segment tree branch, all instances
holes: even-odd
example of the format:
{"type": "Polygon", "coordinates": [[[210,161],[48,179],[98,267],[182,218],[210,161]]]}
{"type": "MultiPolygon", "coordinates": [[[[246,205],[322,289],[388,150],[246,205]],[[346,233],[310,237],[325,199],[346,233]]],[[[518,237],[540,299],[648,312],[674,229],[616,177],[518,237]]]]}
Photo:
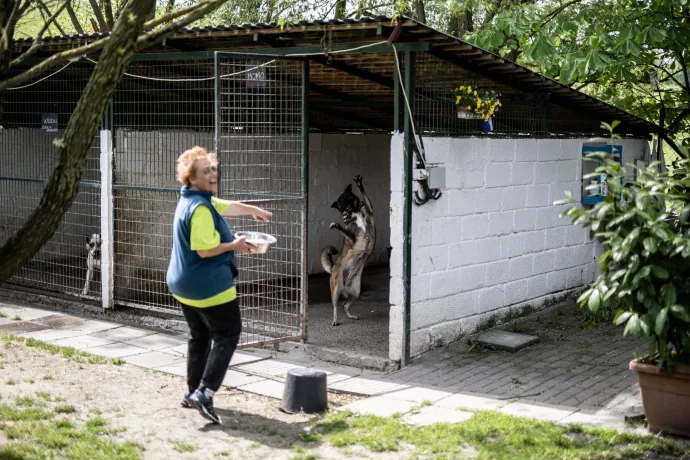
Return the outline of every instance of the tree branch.
{"type": "Polygon", "coordinates": [[[67,12],[74,27],[77,33],[83,35],[84,31],[80,24],[78,19],[71,4],[71,2],[67,2],[67,12]]]}
{"type": "MultiPolygon", "coordinates": [[[[171,23],[163,29],[139,36],[138,50],[145,48],[144,44],[148,42],[148,46],[155,40],[161,38],[167,34],[172,32],[193,22],[217,8],[228,0],[204,0],[198,4],[178,10],[145,23],[143,29],[148,30],[162,23],[188,13],[192,19],[171,23]],[[203,10],[199,15],[193,13],[203,10]]],[[[55,54],[24,72],[6,80],[0,82],[0,92],[20,84],[40,75],[53,67],[72,59],[78,58],[92,52],[101,50],[107,43],[110,37],[108,36],[89,44],[55,54]]]]}
{"type": "Polygon", "coordinates": [[[667,133],[672,134],[672,133],[689,114],[690,116],[690,108],[686,108],[681,111],[681,112],[672,122],[666,130],[667,133]]]}
{"type": "MultiPolygon", "coordinates": [[[[57,16],[54,17],[51,13],[48,7],[43,0],[38,0],[39,6],[42,7],[45,12],[48,16],[46,22],[49,26],[52,23],[57,28],[60,35],[66,35],[64,30],[56,20],[57,16]]],[[[64,6],[59,8],[60,10],[64,9],[64,6]]]]}
{"type": "Polygon", "coordinates": [[[51,23],[54,22],[61,13],[71,2],[71,0],[65,0],[62,5],[58,8],[44,24],[31,46],[28,50],[10,63],[9,67],[11,68],[19,65],[39,50],[42,45],[42,39],[43,35],[48,29],[51,23]]]}
{"type": "Polygon", "coordinates": [[[102,11],[96,0],[89,0],[90,3],[99,26],[101,32],[106,32],[111,30],[106,22],[102,11]]]}
{"type": "Polygon", "coordinates": [[[659,135],[681,158],[688,158],[688,155],[681,149],[678,146],[675,142],[666,132],[659,133],[659,135]]]}
{"type": "Polygon", "coordinates": [[[112,30],[114,26],[114,19],[112,5],[112,0],[102,0],[103,2],[103,10],[105,17],[105,19],[108,25],[108,30],[112,30]]]}

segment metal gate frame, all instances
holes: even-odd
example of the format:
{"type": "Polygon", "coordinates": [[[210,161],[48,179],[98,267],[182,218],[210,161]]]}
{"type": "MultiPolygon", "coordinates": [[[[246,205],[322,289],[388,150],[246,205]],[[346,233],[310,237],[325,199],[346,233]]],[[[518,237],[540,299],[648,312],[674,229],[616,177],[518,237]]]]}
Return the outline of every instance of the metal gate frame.
{"type": "Polygon", "coordinates": [[[309,61],[304,57],[290,57],[278,54],[214,51],[215,121],[214,150],[219,157],[219,197],[223,192],[222,186],[223,164],[221,159],[222,145],[222,129],[221,120],[223,114],[221,108],[221,59],[245,59],[266,63],[270,61],[296,61],[301,62],[301,173],[301,184],[299,196],[295,197],[289,197],[243,200],[243,202],[259,205],[290,203],[299,203],[301,231],[301,241],[300,247],[301,264],[299,288],[300,293],[299,302],[299,334],[262,339],[261,329],[267,330],[270,326],[268,322],[252,321],[258,328],[259,340],[240,341],[238,348],[246,348],[297,340],[306,343],[308,336],[308,255],[307,246],[308,212],[308,181],[309,123],[309,61]]]}

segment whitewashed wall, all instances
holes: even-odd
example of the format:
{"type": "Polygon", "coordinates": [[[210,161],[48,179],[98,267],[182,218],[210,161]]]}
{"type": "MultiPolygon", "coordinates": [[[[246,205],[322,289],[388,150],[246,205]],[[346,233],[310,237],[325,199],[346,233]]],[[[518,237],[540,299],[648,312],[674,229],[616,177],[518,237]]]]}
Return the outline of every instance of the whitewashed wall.
{"type": "Polygon", "coordinates": [[[390,135],[365,134],[361,135],[311,134],[310,139],[309,169],[308,238],[309,274],[324,273],[320,261],[320,255],[323,248],[330,245],[340,249],[343,238],[339,232],[329,229],[330,222],[342,222],[339,212],[331,207],[332,203],[337,200],[349,183],[355,194],[360,195],[352,180],[357,173],[362,176],[365,190],[371,201],[374,209],[376,225],[376,245],[367,265],[388,264],[389,231],[390,169],[390,135]]]}
{"type": "MultiPolygon", "coordinates": [[[[446,188],[442,198],[420,207],[414,205],[412,213],[411,354],[415,356],[434,347],[448,343],[476,330],[481,319],[503,308],[528,304],[537,308],[555,295],[592,281],[595,269],[595,244],[588,240],[586,230],[570,225],[570,219],[558,217],[567,206],[554,206],[552,202],[564,198],[564,190],[572,190],[576,199],[580,198],[581,148],[587,140],[452,138],[429,138],[424,141],[428,163],[447,168],[446,188]]],[[[395,136],[391,150],[391,239],[393,250],[391,257],[391,359],[399,359],[399,337],[402,325],[402,138],[395,136]]],[[[649,146],[645,140],[623,140],[623,162],[628,163],[645,157],[649,146]]]]}

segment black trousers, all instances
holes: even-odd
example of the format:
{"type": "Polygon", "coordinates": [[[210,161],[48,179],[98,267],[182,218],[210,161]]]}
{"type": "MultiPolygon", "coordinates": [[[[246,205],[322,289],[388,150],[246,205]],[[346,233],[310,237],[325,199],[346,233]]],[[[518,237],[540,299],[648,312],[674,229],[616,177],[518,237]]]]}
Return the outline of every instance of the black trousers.
{"type": "Polygon", "coordinates": [[[227,371],[230,362],[239,341],[242,328],[240,309],[236,299],[228,303],[212,307],[201,308],[193,307],[181,304],[182,310],[190,330],[190,336],[188,340],[187,369],[187,381],[190,393],[194,391],[202,385],[216,392],[220,387],[227,371]]]}

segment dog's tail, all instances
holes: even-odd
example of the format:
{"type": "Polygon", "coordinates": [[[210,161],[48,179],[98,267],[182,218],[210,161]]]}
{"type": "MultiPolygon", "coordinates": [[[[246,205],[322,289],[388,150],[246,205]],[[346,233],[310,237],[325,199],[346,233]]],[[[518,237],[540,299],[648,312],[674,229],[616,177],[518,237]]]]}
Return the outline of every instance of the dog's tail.
{"type": "Polygon", "coordinates": [[[321,255],[321,263],[324,270],[329,274],[331,274],[331,271],[334,264],[333,257],[339,253],[336,248],[332,246],[327,246],[322,250],[321,255]]]}

